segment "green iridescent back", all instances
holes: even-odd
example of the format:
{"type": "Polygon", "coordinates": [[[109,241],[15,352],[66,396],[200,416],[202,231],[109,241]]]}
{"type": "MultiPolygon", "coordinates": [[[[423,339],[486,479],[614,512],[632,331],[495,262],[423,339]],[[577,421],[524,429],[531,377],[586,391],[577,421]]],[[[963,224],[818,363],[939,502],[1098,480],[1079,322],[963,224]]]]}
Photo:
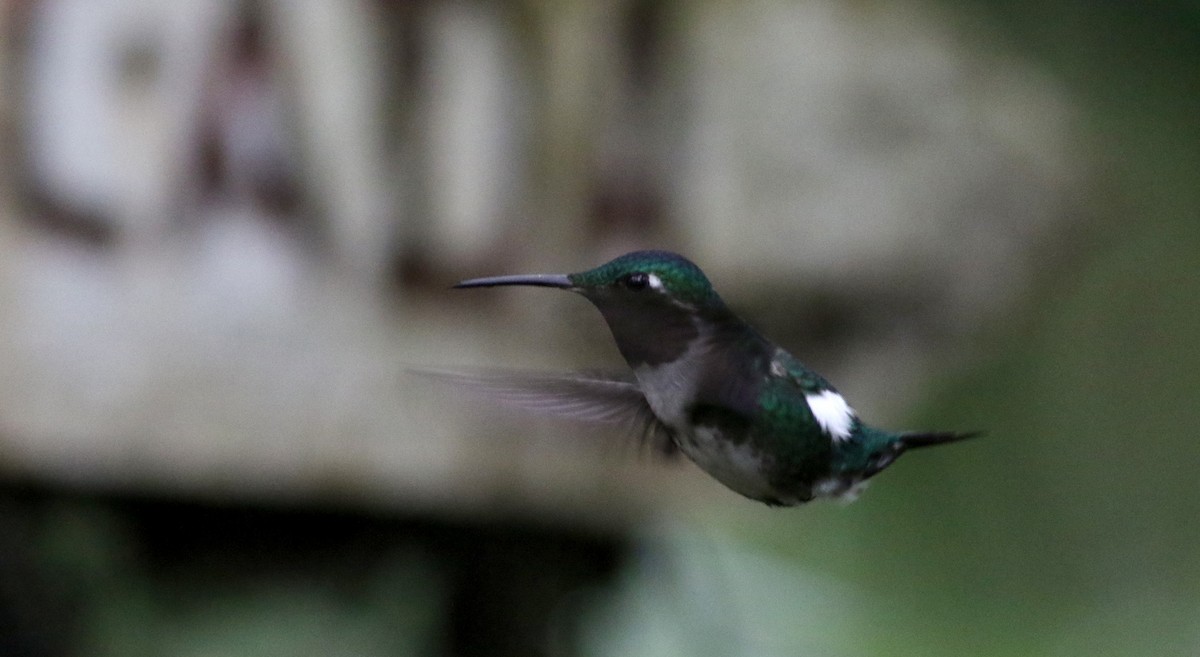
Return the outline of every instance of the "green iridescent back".
{"type": "Polygon", "coordinates": [[[777,485],[786,486],[803,482],[810,485],[820,478],[831,475],[853,475],[867,469],[873,460],[899,440],[900,435],[866,425],[855,418],[849,439],[835,443],[819,424],[805,399],[806,395],[834,389],[824,378],[806,367],[790,353],[781,350],[774,355],[774,362],[784,370],[784,376],[769,376],[759,395],[760,420],[756,438],[775,458],[773,470],[777,485]]]}
{"type": "Polygon", "coordinates": [[[766,376],[758,397],[759,418],[753,439],[765,452],[773,455],[773,462],[769,468],[774,485],[789,490],[799,484],[810,485],[818,479],[829,474],[834,456],[830,438],[822,429],[805,400],[805,395],[829,388],[829,384],[786,352],[781,351],[773,355],[773,360],[784,368],[784,376],[766,376]]]}

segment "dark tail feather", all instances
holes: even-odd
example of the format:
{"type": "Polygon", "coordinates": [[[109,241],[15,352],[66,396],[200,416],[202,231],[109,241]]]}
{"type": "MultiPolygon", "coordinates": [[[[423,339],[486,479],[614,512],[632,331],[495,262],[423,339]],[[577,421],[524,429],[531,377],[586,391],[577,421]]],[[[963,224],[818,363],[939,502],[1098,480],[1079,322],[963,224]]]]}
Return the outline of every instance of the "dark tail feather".
{"type": "Polygon", "coordinates": [[[864,478],[870,477],[884,469],[903,453],[910,449],[951,443],[982,435],[984,432],[908,432],[898,434],[863,428],[873,433],[884,441],[883,445],[876,451],[868,461],[863,473],[864,478]]]}
{"type": "Polygon", "coordinates": [[[956,442],[983,435],[981,431],[960,433],[956,432],[915,432],[902,434],[900,443],[907,449],[919,448],[956,442]]]}

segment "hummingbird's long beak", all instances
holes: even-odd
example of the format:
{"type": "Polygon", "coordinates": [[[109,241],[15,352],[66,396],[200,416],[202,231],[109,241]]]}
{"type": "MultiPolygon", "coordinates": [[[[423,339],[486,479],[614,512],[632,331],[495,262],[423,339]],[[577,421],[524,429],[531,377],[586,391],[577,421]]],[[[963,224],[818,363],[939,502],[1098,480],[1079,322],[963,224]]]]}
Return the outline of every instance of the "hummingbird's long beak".
{"type": "Polygon", "coordinates": [[[574,287],[568,275],[560,274],[535,274],[533,275],[508,275],[470,279],[459,282],[452,287],[457,288],[490,287],[512,285],[539,286],[568,289],[574,287]]]}

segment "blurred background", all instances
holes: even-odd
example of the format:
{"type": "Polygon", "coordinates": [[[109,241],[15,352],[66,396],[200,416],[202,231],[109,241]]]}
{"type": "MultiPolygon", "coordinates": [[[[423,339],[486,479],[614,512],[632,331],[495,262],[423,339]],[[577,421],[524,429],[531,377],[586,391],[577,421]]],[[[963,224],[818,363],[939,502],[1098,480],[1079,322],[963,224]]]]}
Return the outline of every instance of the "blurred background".
{"type": "Polygon", "coordinates": [[[1200,313],[1200,5],[1190,0],[1143,3],[754,0],[747,2],[391,0],[270,1],[0,0],[0,654],[41,656],[376,655],[1200,655],[1200,497],[1196,494],[1200,313]],[[603,367],[621,363],[598,315],[582,298],[542,290],[448,291],[463,276],[583,270],[634,247],[677,249],[698,262],[735,309],[839,385],[864,415],[892,427],[988,430],[988,438],[904,458],[855,503],[772,510],[734,495],[686,463],[662,466],[621,447],[617,437],[503,413],[404,373],[416,366],[603,367]]]}

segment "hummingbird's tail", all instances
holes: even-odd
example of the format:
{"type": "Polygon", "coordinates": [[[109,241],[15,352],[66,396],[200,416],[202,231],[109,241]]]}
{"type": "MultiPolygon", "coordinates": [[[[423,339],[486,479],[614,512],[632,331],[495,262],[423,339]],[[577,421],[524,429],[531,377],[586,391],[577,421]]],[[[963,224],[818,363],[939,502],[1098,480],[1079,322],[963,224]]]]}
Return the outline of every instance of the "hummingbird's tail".
{"type": "Polygon", "coordinates": [[[911,449],[951,443],[982,435],[982,432],[905,432],[899,433],[878,429],[863,425],[860,429],[865,449],[857,458],[862,459],[861,471],[864,479],[872,476],[888,466],[903,453],[911,449]]]}
{"type": "Polygon", "coordinates": [[[904,449],[910,449],[956,442],[983,435],[979,430],[971,432],[909,432],[901,434],[899,442],[904,449]]]}

